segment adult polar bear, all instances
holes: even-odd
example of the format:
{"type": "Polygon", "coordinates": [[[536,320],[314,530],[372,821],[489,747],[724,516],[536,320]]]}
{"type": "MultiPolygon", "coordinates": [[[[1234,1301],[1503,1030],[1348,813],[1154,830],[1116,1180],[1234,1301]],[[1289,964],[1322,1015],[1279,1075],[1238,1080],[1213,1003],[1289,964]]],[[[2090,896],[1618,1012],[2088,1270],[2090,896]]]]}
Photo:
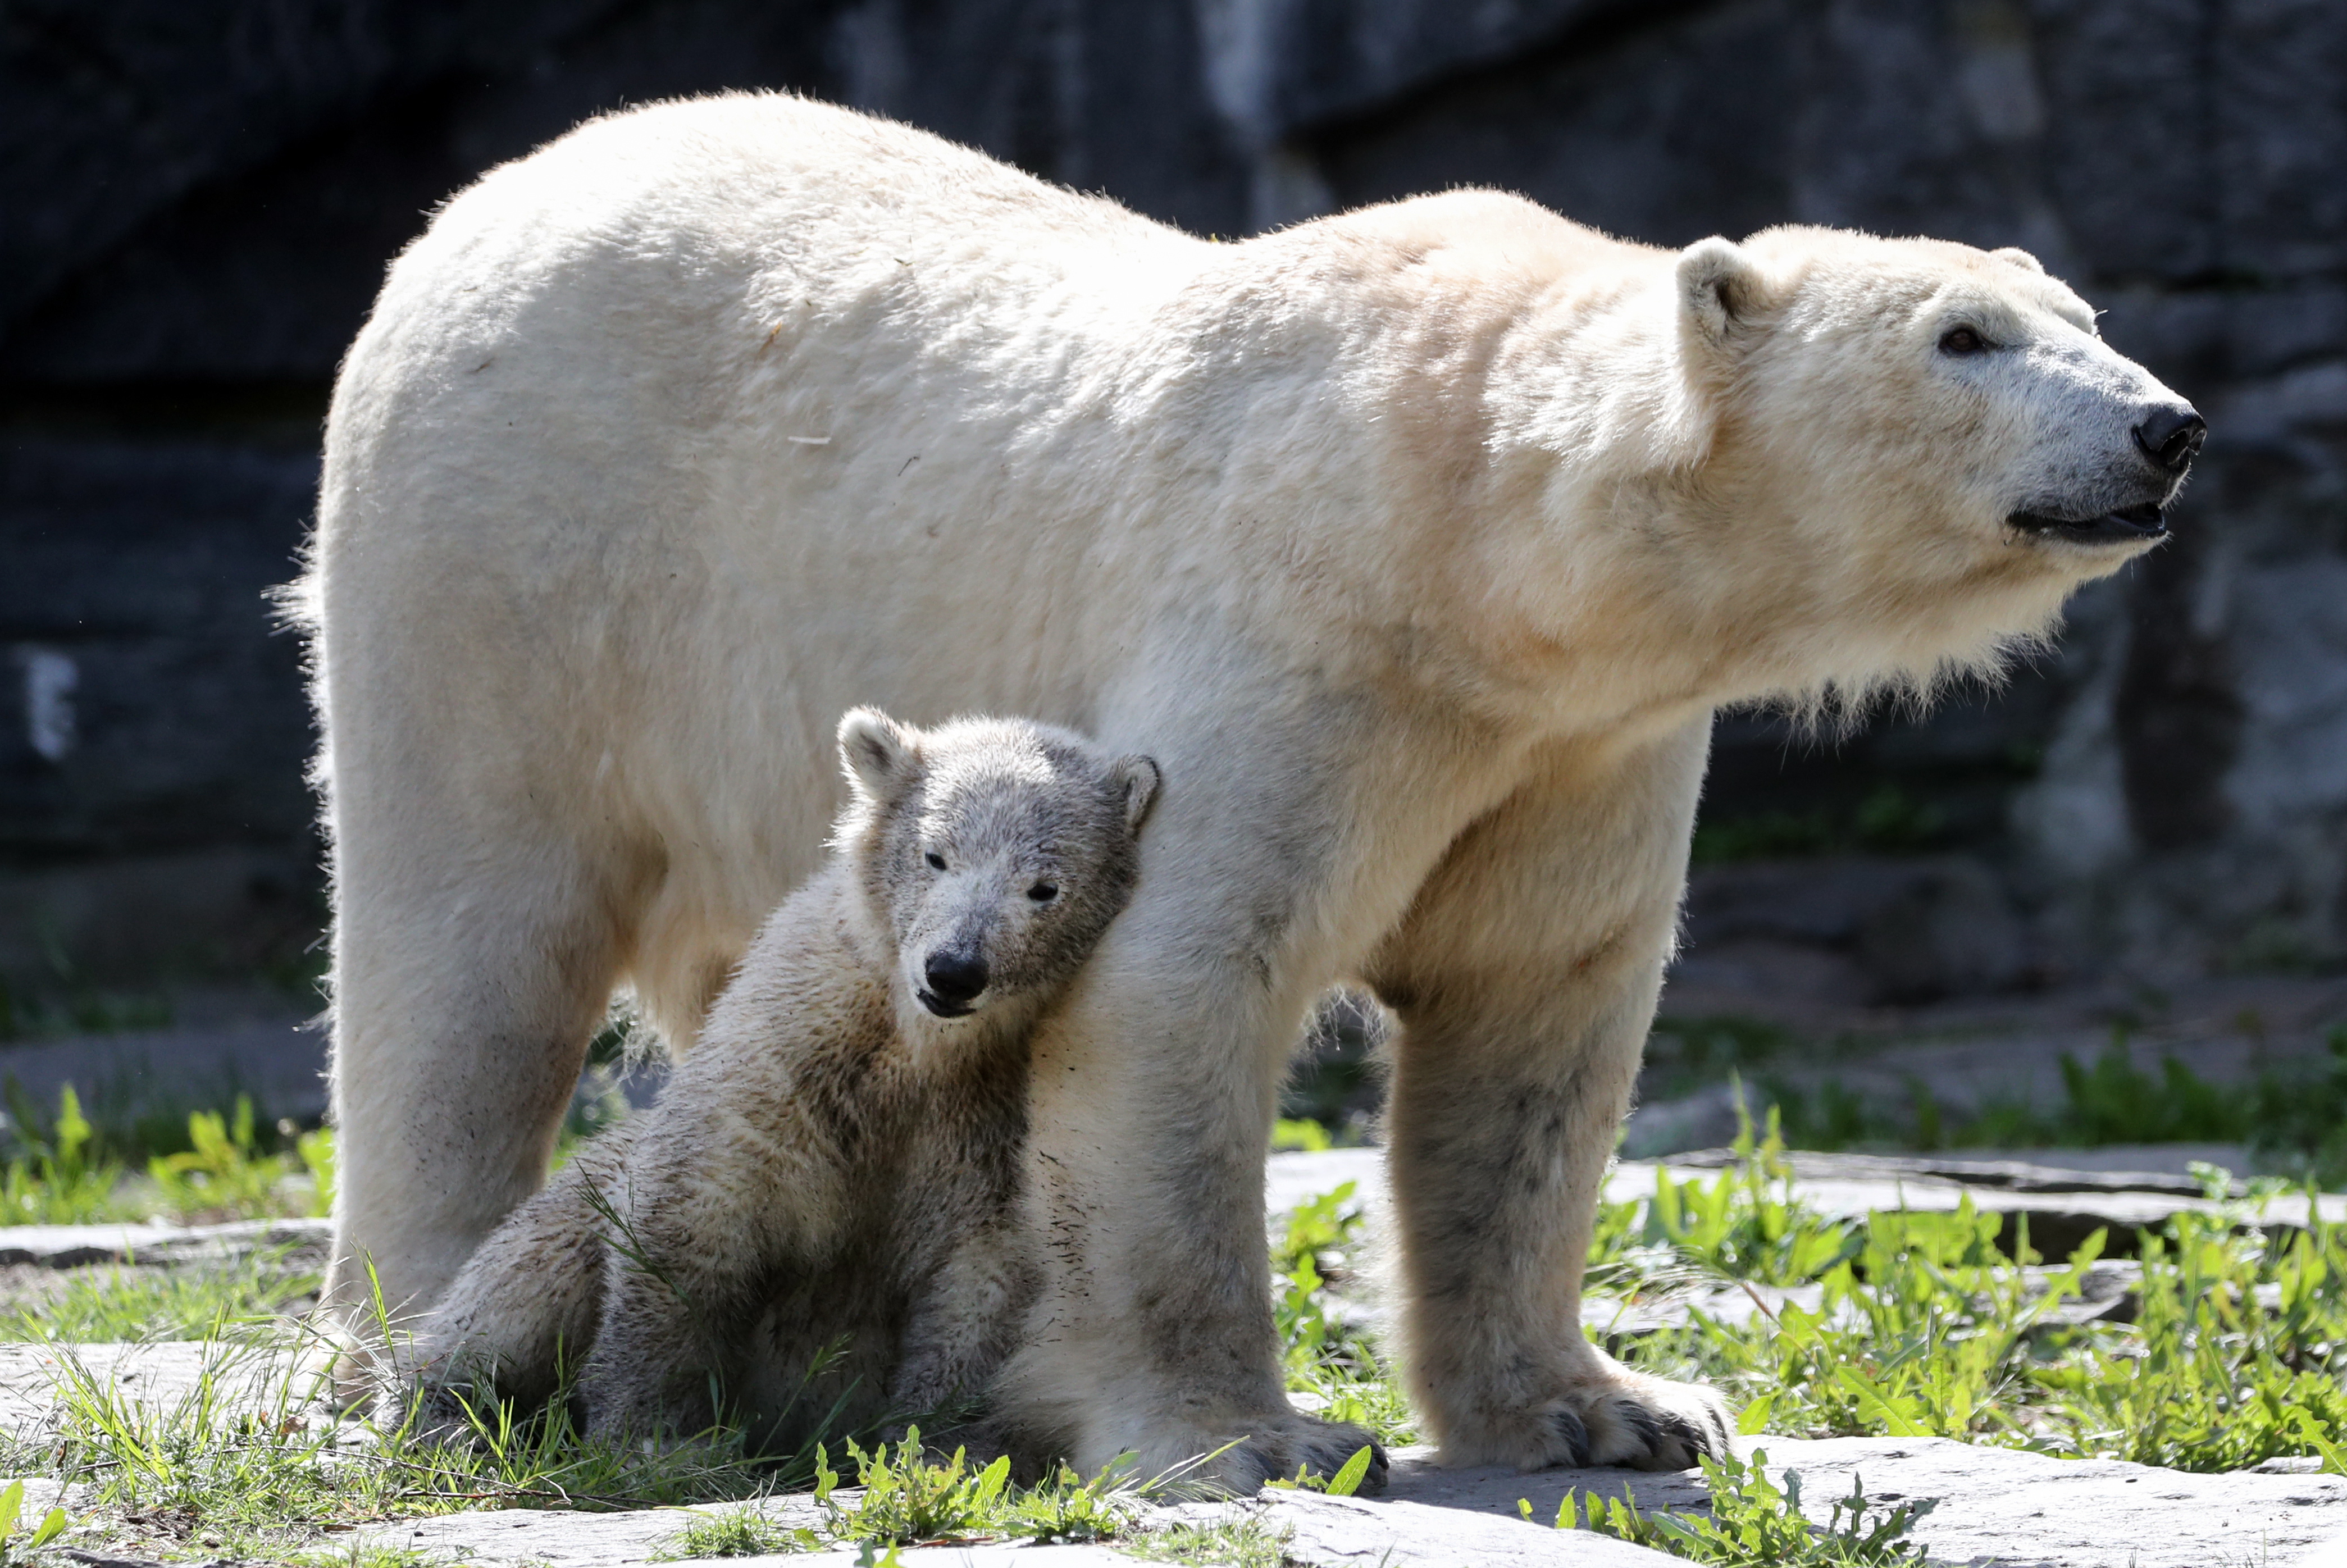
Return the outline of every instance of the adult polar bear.
{"type": "Polygon", "coordinates": [[[1311,999],[1342,976],[1367,982],[1399,1016],[1390,1120],[1410,1384],[1453,1461],[1680,1463],[1723,1440],[1709,1394],[1627,1374],[1585,1342],[1575,1312],[1594,1204],[1669,953],[1712,710],[1727,702],[1931,679],[2048,627],[2066,592],[2143,548],[2200,437],[2189,406],[2096,338],[2088,309],[2023,254],[1798,229],[1672,252],[1614,241],[1516,199],[1466,191],[1352,212],[1232,245],[1201,241],[902,127],[784,96],[663,104],[591,123],[460,194],[395,266],[335,392],[313,575],[336,897],[337,1301],[354,1305],[367,1255],[392,1301],[430,1298],[500,1216],[538,1184],[586,1042],[621,981],[683,1042],[760,919],[817,861],[836,796],[828,739],[837,712],[863,702],[928,721],[974,710],[1033,715],[1160,758],[1167,783],[1136,897],[1036,1050],[1030,1218],[1047,1245],[1044,1296],[997,1395],[1002,1410],[1089,1468],[1130,1449],[1147,1471],[1216,1448],[1229,1480],[1339,1463],[1362,1439],[1293,1413],[1282,1395],[1262,1239],[1262,1156],[1289,1044],[1311,999]]]}

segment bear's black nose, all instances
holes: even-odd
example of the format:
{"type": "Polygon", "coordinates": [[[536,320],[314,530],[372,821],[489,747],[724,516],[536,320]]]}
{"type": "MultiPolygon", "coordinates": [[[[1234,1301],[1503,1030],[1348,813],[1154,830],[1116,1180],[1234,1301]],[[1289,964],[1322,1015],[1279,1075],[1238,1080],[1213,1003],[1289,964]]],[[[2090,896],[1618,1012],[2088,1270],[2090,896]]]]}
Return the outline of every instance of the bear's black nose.
{"type": "Polygon", "coordinates": [[[2134,439],[2147,456],[2167,472],[2181,472],[2202,447],[2208,429],[2204,421],[2189,405],[2178,405],[2155,411],[2133,430],[2134,439]]]}
{"type": "Polygon", "coordinates": [[[932,954],[925,963],[924,977],[929,992],[940,1000],[953,1005],[965,1004],[986,989],[989,976],[984,958],[975,954],[959,954],[948,951],[932,954]]]}

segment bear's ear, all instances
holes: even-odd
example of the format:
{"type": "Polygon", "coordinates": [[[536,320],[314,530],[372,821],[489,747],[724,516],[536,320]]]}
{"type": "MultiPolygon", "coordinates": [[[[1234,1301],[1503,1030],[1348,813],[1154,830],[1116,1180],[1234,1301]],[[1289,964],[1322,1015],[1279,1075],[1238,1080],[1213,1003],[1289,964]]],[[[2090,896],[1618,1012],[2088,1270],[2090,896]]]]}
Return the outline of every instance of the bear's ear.
{"type": "Polygon", "coordinates": [[[1683,308],[1698,335],[1710,343],[1722,344],[1735,327],[1748,321],[1765,303],[1766,280],[1750,252],[1725,239],[1715,235],[1696,242],[1681,252],[1676,272],[1683,308]]]}
{"type": "Polygon", "coordinates": [[[1111,768],[1112,784],[1122,794],[1124,819],[1129,832],[1137,832],[1151,810],[1162,784],[1162,772],[1153,758],[1143,755],[1130,755],[1119,759],[1111,768]]]}
{"type": "Polygon", "coordinates": [[[910,781],[918,760],[917,740],[908,729],[876,709],[859,707],[845,713],[836,733],[841,759],[851,786],[868,799],[887,802],[897,796],[910,781]]]}
{"type": "Polygon", "coordinates": [[[2032,253],[2018,247],[2005,247],[1990,251],[1992,257],[2030,272],[2044,274],[2045,270],[2041,261],[2032,253]]]}

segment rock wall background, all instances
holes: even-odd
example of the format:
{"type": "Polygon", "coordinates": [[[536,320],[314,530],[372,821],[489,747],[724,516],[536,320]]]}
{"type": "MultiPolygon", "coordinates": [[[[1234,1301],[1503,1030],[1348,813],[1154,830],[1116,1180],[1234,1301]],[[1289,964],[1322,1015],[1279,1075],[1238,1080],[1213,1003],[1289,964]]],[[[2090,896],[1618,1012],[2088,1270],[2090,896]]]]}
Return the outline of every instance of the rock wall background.
{"type": "Polygon", "coordinates": [[[2154,979],[2219,969],[2330,967],[2347,946],[2347,9],[2324,0],[15,0],[0,12],[0,975],[250,966],[285,959],[313,934],[319,907],[296,648],[272,632],[262,589],[290,575],[308,512],[326,385],[388,260],[450,190],[596,111],[673,93],[784,86],[898,116],[1195,231],[1234,235],[1347,205],[1466,181],[1512,187],[1581,220],[1663,244],[1803,220],[2028,247],[2107,310],[2106,334],[2198,403],[2214,431],[2170,548],[2081,598],[2060,654],[1994,694],[1966,693],[1921,721],[1887,716],[1837,749],[1753,714],[1723,720],[1692,908],[1687,984],[1899,1001],[2113,972],[2154,979]]]}

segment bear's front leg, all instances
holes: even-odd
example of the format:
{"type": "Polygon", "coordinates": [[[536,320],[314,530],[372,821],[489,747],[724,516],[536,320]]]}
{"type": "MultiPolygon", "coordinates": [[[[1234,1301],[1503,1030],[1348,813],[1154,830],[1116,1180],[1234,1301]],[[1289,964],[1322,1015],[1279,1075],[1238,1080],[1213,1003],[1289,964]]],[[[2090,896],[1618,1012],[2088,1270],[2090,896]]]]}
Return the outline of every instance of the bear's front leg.
{"type": "MultiPolygon", "coordinates": [[[[1061,1014],[1044,1028],[1035,1049],[1028,1215],[1044,1272],[1039,1303],[1028,1317],[1027,1341],[995,1382],[992,1408],[1013,1448],[1064,1454],[1088,1475],[1122,1460],[1145,1479],[1175,1471],[1243,1493],[1304,1467],[1330,1475],[1373,1439],[1360,1429],[1307,1418],[1288,1406],[1274,1317],[1264,1216],[1264,1157],[1281,1063],[1294,1021],[1241,966],[1182,965],[1179,986],[1166,985],[1178,940],[1143,928],[1112,934],[1061,1014]]],[[[1383,1484],[1384,1454],[1373,1460],[1370,1488],[1383,1484]]]]}
{"type": "MultiPolygon", "coordinates": [[[[1304,1467],[1331,1475],[1373,1440],[1360,1429],[1309,1418],[1289,1406],[1274,1315],[1265,1225],[1264,1161],[1288,1055],[1309,1001],[1390,927],[1458,825],[1432,809],[1407,814],[1410,833],[1390,831],[1391,800],[1411,800],[1410,783],[1389,776],[1466,752],[1398,732],[1363,759],[1343,753],[1352,736],[1326,719],[1338,702],[1280,704],[1244,692],[1206,707],[1262,721],[1287,714],[1298,724],[1186,737],[1174,716],[1135,724],[1164,767],[1166,789],[1144,838],[1139,890],[1032,1044],[1025,1216],[1042,1278],[1020,1349],[993,1384],[992,1411],[1015,1448],[1063,1454],[1089,1474],[1124,1457],[1144,1478],[1176,1471],[1244,1492],[1304,1467]]],[[[1381,1485],[1386,1464],[1378,1453],[1368,1483],[1381,1485]]]]}
{"type": "MultiPolygon", "coordinates": [[[[1273,1308],[1265,1211],[1265,1155],[1293,1044],[1311,1001],[1393,930],[1461,828],[1515,785],[1523,754],[1460,720],[1447,704],[1420,704],[1357,687],[1300,692],[1285,669],[1271,680],[1208,669],[1176,647],[1153,684],[1163,704],[1102,728],[1149,748],[1163,768],[1164,788],[1143,840],[1139,888],[1057,1010],[1038,1029],[1031,1052],[1025,1216],[1043,1278],[1020,1350],[993,1384],[993,1410],[1015,1447],[1059,1451],[1090,1473],[1126,1454],[1143,1477],[1198,1461],[1192,1477],[1245,1491],[1306,1467],[1331,1475],[1373,1440],[1358,1428],[1313,1419],[1290,1407],[1273,1308]]],[[[1385,1457],[1374,1452],[1366,1487],[1382,1485],[1385,1457]]]]}
{"type": "Polygon", "coordinates": [[[1579,1325],[1581,1286],[1601,1184],[1628,1102],[1672,940],[1708,718],[1631,753],[1553,750],[1534,781],[1461,837],[1375,963],[1370,979],[1401,1020],[1388,1125],[1390,1170],[1404,1257],[1406,1356],[1410,1389],[1447,1463],[1601,1464],[1675,1470],[1729,1450],[1727,1407],[1709,1389],[1632,1373],[1590,1343],[1579,1325]]]}

